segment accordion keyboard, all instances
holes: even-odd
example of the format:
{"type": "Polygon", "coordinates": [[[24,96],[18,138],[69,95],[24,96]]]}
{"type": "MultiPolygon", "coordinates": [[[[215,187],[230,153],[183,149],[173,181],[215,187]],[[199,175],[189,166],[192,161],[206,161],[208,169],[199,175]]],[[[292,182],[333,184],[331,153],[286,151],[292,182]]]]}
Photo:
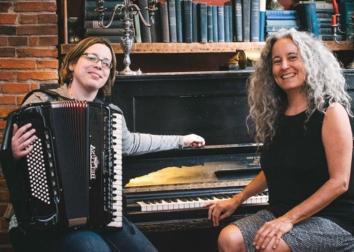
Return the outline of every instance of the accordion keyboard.
{"type": "Polygon", "coordinates": [[[112,137],[113,145],[113,149],[114,155],[113,159],[114,173],[112,185],[113,185],[112,208],[114,212],[112,221],[106,226],[113,227],[122,227],[122,207],[123,209],[122,202],[122,138],[121,134],[122,130],[122,115],[117,113],[113,113],[112,116],[112,131],[113,139],[112,137]]]}

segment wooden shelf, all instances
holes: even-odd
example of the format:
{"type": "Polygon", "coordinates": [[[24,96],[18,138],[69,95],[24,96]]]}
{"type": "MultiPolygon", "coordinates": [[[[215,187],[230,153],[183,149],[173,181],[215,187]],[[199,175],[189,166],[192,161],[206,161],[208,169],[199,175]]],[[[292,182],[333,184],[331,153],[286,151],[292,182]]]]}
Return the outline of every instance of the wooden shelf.
{"type": "MultiPolygon", "coordinates": [[[[198,43],[137,43],[133,44],[132,54],[163,54],[204,53],[231,53],[238,49],[249,51],[259,51],[264,47],[264,42],[235,42],[233,43],[204,43],[206,44],[198,43]]],[[[338,43],[332,41],[323,42],[333,51],[354,50],[354,43],[350,41],[345,41],[338,43]]],[[[66,54],[73,44],[61,44],[61,54],[66,54]]],[[[121,46],[117,43],[113,43],[113,48],[117,54],[122,54],[121,46]]]]}

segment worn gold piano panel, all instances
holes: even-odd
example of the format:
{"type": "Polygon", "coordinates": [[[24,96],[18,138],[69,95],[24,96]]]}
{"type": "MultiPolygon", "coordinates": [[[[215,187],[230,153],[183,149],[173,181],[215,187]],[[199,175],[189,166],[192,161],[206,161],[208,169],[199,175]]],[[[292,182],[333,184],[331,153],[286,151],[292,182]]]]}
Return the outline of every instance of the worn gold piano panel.
{"type": "MultiPolygon", "coordinates": [[[[131,179],[130,180],[126,187],[152,186],[155,185],[173,185],[195,183],[199,183],[216,182],[221,181],[225,179],[217,177],[217,172],[221,171],[225,172],[230,171],[230,172],[235,171],[235,173],[242,168],[245,167],[236,162],[210,162],[203,165],[198,165],[190,167],[186,166],[178,167],[167,167],[155,172],[153,172],[143,176],[131,179]]],[[[227,179],[228,180],[232,181],[232,176],[227,179]]]]}

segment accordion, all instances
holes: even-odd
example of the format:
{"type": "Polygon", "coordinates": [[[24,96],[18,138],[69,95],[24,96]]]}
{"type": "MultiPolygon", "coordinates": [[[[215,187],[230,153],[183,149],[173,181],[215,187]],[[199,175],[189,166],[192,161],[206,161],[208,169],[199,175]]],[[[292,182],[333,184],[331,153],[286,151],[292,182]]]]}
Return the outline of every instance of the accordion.
{"type": "Polygon", "coordinates": [[[36,132],[37,139],[34,141],[32,150],[25,158],[21,159],[15,167],[8,167],[5,173],[6,180],[9,187],[16,216],[20,224],[33,228],[43,229],[54,227],[59,227],[63,228],[84,226],[94,228],[121,227],[122,223],[122,132],[122,112],[104,104],[90,102],[70,101],[30,104],[11,114],[7,124],[17,123],[19,127],[27,123],[31,123],[36,132]]]}

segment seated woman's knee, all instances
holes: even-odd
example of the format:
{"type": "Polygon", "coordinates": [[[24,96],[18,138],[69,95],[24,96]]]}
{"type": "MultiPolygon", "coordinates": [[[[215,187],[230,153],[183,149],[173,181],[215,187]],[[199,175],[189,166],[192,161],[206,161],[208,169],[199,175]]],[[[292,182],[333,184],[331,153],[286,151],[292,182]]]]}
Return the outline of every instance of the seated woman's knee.
{"type": "Polygon", "coordinates": [[[218,242],[219,249],[222,251],[227,251],[231,250],[235,251],[243,251],[244,245],[243,237],[239,229],[234,225],[229,225],[222,229],[222,230],[219,235],[218,242]]]}

